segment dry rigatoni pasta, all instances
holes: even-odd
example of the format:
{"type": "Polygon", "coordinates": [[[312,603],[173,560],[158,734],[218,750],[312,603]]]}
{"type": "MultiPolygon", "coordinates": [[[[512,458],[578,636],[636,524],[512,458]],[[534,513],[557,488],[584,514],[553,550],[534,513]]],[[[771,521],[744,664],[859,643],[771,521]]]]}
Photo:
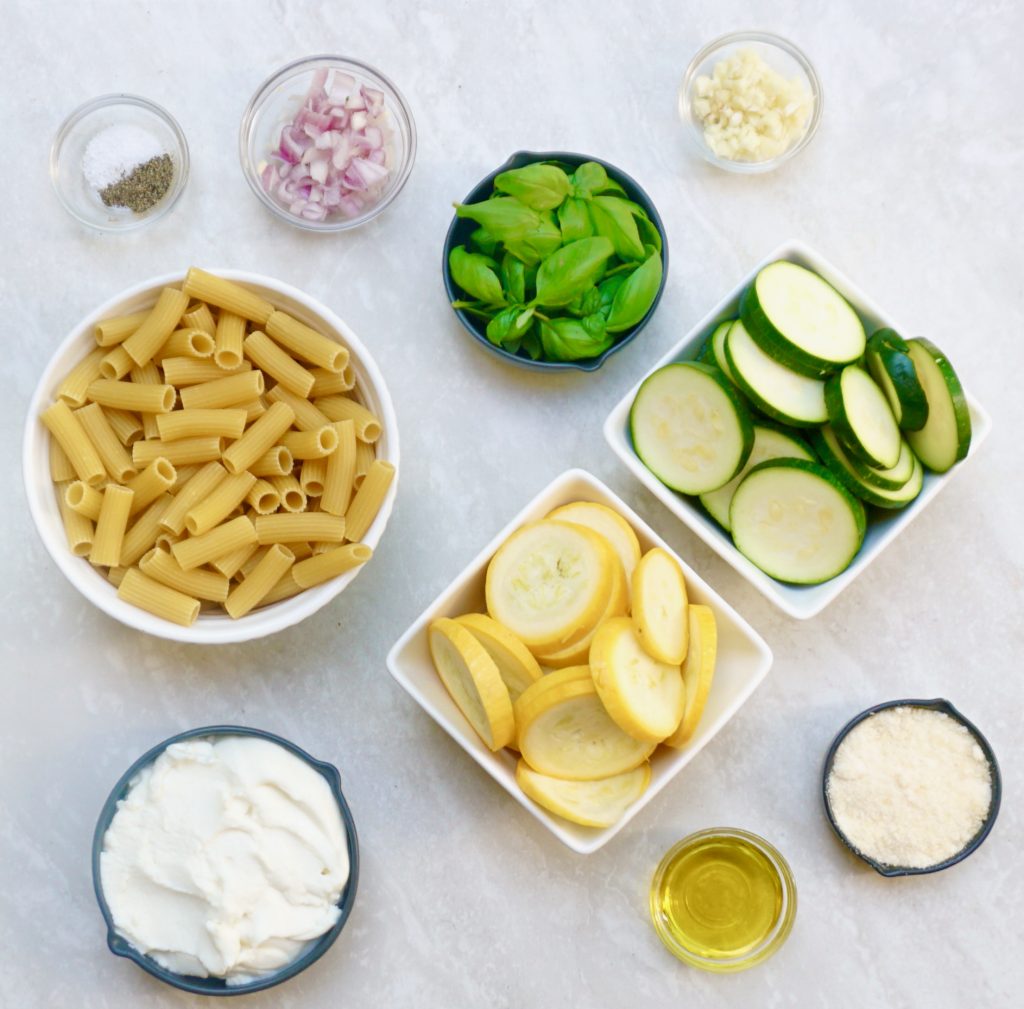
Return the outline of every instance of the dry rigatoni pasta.
{"type": "Polygon", "coordinates": [[[240,315],[260,325],[264,325],[276,309],[271,303],[243,286],[192,266],[188,271],[182,290],[194,299],[214,305],[221,309],[240,315]]]}
{"type": "Polygon", "coordinates": [[[118,597],[123,600],[156,616],[184,626],[191,626],[195,621],[199,613],[200,605],[199,600],[160,583],[142,573],[140,569],[134,567],[127,570],[118,588],[118,597]]]}
{"type": "Polygon", "coordinates": [[[289,391],[303,399],[309,396],[314,383],[314,376],[262,332],[257,331],[250,334],[244,341],[244,355],[268,375],[289,391]]]}
{"type": "Polygon", "coordinates": [[[122,546],[127,528],[133,496],[132,489],[111,483],[104,488],[103,498],[96,523],[93,545],[88,558],[93,565],[110,567],[121,565],[122,546]]]}
{"type": "Polygon", "coordinates": [[[121,346],[136,364],[143,365],[150,361],[177,326],[189,302],[188,296],[178,289],[164,288],[160,293],[156,303],[141,325],[121,346]]]}
{"type": "Polygon", "coordinates": [[[135,476],[138,471],[131,457],[112,428],[102,408],[96,403],[90,403],[74,412],[100,457],[109,475],[118,483],[125,483],[135,476]]]}
{"type": "Polygon", "coordinates": [[[370,467],[365,479],[354,497],[346,514],[347,536],[353,542],[362,540],[380,509],[394,476],[395,468],[391,463],[376,459],[370,467]]]}
{"type": "Polygon", "coordinates": [[[194,268],[179,291],[172,287],[159,291],[153,308],[96,323],[96,346],[65,378],[43,420],[51,432],[49,463],[71,551],[92,559],[125,600],[170,620],[189,625],[204,610],[219,608],[236,617],[285,599],[361,564],[370,554],[352,530],[370,525],[388,489],[388,471],[375,466],[372,442],[381,434],[379,421],[359,400],[349,350],[243,287],[194,268]],[[354,492],[367,472],[363,494],[354,492]]]}
{"type": "Polygon", "coordinates": [[[42,421],[63,450],[78,478],[91,486],[98,486],[103,483],[107,475],[101,458],[89,438],[79,419],[74,415],[65,401],[59,400],[40,414],[42,421]]]}
{"type": "Polygon", "coordinates": [[[247,420],[247,410],[237,408],[207,409],[188,408],[157,415],[156,420],[159,436],[163,441],[173,441],[185,438],[213,435],[235,440],[242,436],[247,420]]]}

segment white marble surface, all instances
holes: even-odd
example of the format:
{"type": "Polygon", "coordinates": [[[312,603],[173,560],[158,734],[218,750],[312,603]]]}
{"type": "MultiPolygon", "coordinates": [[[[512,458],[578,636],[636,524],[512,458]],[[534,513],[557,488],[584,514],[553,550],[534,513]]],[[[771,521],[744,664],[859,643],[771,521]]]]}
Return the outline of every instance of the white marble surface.
{"type": "Polygon", "coordinates": [[[35,537],[16,478],[2,530],[3,588],[0,699],[0,1006],[16,1008],[200,1006],[107,953],[89,878],[89,846],[97,809],[123,768],[152,743],[187,727],[228,720],[274,729],[340,766],[361,834],[364,869],[355,914],[334,950],[305,975],[248,1003],[265,1007],[484,1006],[1008,1006],[1024,986],[1020,866],[1022,478],[1020,182],[1024,159],[1020,110],[1022,7],[1011,2],[641,3],[523,0],[512,3],[136,3],[6,0],[0,9],[5,72],[0,92],[6,143],[0,302],[5,316],[0,463],[15,475],[25,405],[46,359],[66,331],[88,308],[142,278],[193,263],[248,268],[283,278],[329,303],[363,336],[386,375],[400,415],[404,463],[399,503],[377,558],[347,593],[305,624],[258,644],[202,650],[147,638],[104,618],[64,582],[35,537]],[[602,418],[627,387],[766,251],[791,235],[809,241],[895,314],[944,346],[997,425],[983,452],[889,551],[819,619],[803,624],[784,618],[678,524],[615,463],[599,435],[602,418]],[[776,653],[775,668],[753,699],[677,782],[604,850],[585,859],[569,853],[511,801],[396,686],[384,670],[385,651],[416,614],[523,501],[569,465],[588,467],[622,494],[761,631],[776,653]],[[576,148],[606,157],[642,180],[666,219],[673,260],[663,307],[643,337],[594,376],[538,377],[510,369],[473,346],[447,309],[437,267],[451,202],[516,148],[576,148]],[[950,697],[987,732],[1001,759],[1007,789],[1000,821],[981,853],[956,869],[931,878],[884,880],[846,857],[829,833],[819,805],[819,764],[834,730],[866,704],[906,695],[950,697]],[[346,52],[384,68],[407,94],[419,123],[420,155],[407,189],[383,218],[350,236],[303,235],[274,220],[248,192],[237,165],[235,130],[247,99],[266,74],[290,59],[324,49],[346,52]],[[801,895],[795,932],[776,959],[744,975],[716,977],[681,966],[663,950],[646,920],[647,881],[663,850],[688,831],[720,823],[748,827],[772,839],[791,860],[801,895]],[[821,70],[827,110],[816,142],[783,172],[765,177],[730,177],[688,157],[674,111],[674,90],[691,53],[714,35],[749,24],[795,37],[821,70]],[[192,144],[193,179],[171,218],[132,237],[87,233],[61,211],[45,175],[49,140],[64,114],[89,96],[121,89],[161,101],[179,118],[192,144]]]}

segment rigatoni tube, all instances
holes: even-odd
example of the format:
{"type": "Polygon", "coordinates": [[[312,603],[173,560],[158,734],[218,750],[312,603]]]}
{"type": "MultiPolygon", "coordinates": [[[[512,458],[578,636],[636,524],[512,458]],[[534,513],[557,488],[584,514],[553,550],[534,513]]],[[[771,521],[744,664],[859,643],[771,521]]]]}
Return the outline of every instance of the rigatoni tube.
{"type": "Polygon", "coordinates": [[[294,421],[295,415],[291,408],[283,403],[274,403],[269,410],[252,425],[240,439],[227,448],[223,455],[223,462],[229,473],[238,473],[247,469],[272,448],[294,421]]]}

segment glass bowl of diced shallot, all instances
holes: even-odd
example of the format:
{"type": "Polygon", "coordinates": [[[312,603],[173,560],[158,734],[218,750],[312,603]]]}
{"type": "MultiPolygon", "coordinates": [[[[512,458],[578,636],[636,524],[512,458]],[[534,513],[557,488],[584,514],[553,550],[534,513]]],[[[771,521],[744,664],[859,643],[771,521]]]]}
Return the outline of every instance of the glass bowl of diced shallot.
{"type": "Polygon", "coordinates": [[[416,151],[416,132],[409,106],[395,85],[378,70],[348,57],[320,55],[294,61],[274,73],[258,88],[243,116],[239,138],[240,156],[245,176],[254,193],[273,213],[289,223],[306,230],[333,232],[357,227],[380,214],[398,195],[411,173],[416,151]]]}
{"type": "Polygon", "coordinates": [[[759,173],[769,171],[789,160],[809,145],[817,129],[824,105],[820,80],[811,62],[795,44],[779,36],[759,31],[738,31],[715,39],[694,56],[683,78],[678,97],[679,113],[700,156],[718,167],[737,173],[759,173]]]}

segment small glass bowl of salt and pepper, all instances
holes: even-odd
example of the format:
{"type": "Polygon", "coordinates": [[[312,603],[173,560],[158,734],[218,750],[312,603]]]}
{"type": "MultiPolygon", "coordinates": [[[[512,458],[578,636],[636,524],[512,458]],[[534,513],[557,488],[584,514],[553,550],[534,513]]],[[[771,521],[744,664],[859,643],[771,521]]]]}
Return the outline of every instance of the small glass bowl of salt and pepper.
{"type": "Polygon", "coordinates": [[[65,209],[81,223],[103,231],[126,231],[136,229],[163,217],[175,205],[185,187],[189,172],[189,153],[186,139],[178,123],[166,110],[143,97],[113,93],[93,99],[72,112],[57,132],[50,153],[50,174],[58,196],[65,209]]]}

